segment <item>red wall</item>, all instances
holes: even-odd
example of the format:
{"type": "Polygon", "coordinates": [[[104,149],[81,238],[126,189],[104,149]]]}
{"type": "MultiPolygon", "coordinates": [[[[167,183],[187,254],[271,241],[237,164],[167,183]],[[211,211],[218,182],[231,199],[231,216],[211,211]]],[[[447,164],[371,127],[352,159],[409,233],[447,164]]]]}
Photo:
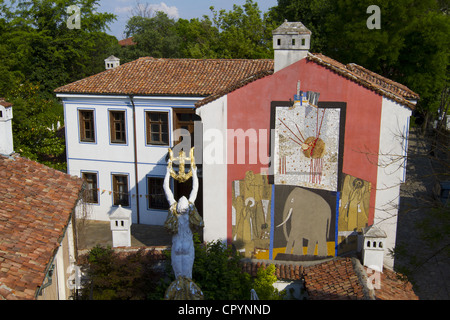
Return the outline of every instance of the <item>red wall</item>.
{"type": "MultiPolygon", "coordinates": [[[[347,103],[344,148],[343,172],[357,177],[372,183],[372,190],[376,189],[377,167],[377,152],[378,154],[382,99],[381,96],[313,62],[304,59],[272,75],[249,84],[228,94],[228,129],[256,129],[268,129],[268,141],[270,141],[270,107],[272,101],[287,101],[293,97],[297,90],[297,81],[301,80],[301,90],[320,92],[320,101],[338,101],[347,103]]],[[[267,165],[261,164],[237,164],[236,157],[238,146],[233,145],[229,135],[228,140],[228,154],[232,153],[234,148],[235,160],[228,158],[228,186],[228,239],[231,240],[231,191],[232,181],[243,179],[246,171],[252,170],[257,174],[263,169],[267,169],[267,165]]],[[[369,225],[373,223],[373,217],[375,201],[375,192],[371,192],[371,197],[369,221],[369,225]]],[[[248,163],[248,155],[249,149],[247,144],[246,151],[246,163],[248,163]]]]}

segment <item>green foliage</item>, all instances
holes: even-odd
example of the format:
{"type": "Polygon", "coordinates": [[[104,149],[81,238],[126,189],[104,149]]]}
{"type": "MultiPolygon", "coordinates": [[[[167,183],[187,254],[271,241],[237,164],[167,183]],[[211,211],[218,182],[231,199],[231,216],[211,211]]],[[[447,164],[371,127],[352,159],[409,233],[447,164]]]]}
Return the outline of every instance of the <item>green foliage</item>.
{"type": "Polygon", "coordinates": [[[155,16],[151,18],[147,18],[138,16],[131,17],[127,24],[125,32],[127,36],[133,36],[133,40],[138,44],[134,47],[127,47],[133,50],[134,54],[133,59],[138,58],[140,56],[151,56],[157,58],[172,58],[178,55],[180,44],[180,39],[176,31],[175,23],[174,19],[169,18],[164,12],[157,12],[155,16]]]}
{"type": "Polygon", "coordinates": [[[39,94],[39,87],[27,81],[21,84],[16,83],[13,90],[9,92],[7,99],[14,104],[13,133],[14,149],[23,156],[33,160],[38,161],[59,170],[65,170],[65,141],[58,133],[57,129],[58,123],[64,123],[62,106],[53,99],[48,99],[42,98],[39,94]]]}
{"type": "Polygon", "coordinates": [[[198,284],[204,293],[205,299],[210,300],[224,300],[247,299],[250,297],[251,282],[251,276],[242,271],[240,264],[240,257],[238,253],[232,250],[231,246],[227,246],[219,240],[202,245],[196,236],[195,241],[195,257],[193,271],[193,281],[198,284]]]}
{"type": "Polygon", "coordinates": [[[160,299],[163,297],[163,293],[158,285],[162,274],[154,269],[156,261],[152,251],[146,253],[142,250],[122,256],[121,256],[109,247],[105,248],[100,246],[97,246],[91,249],[83,265],[83,270],[86,274],[89,280],[88,284],[84,287],[81,293],[81,299],[106,300],[137,300],[160,299]]]}
{"type": "Polygon", "coordinates": [[[137,45],[124,47],[116,50],[116,54],[126,62],[130,61],[142,56],[173,58],[254,58],[273,58],[271,30],[275,27],[272,21],[267,15],[262,15],[257,3],[252,0],[247,0],[243,6],[234,5],[232,11],[221,10],[217,12],[211,6],[212,19],[205,15],[202,19],[196,18],[190,20],[169,18],[167,14],[158,11],[153,17],[134,16],[129,19],[125,31],[127,37],[132,36],[137,45]]]}
{"type": "Polygon", "coordinates": [[[213,21],[215,26],[220,30],[219,41],[219,51],[222,58],[253,58],[257,59],[268,58],[273,58],[272,43],[272,30],[274,26],[265,14],[263,18],[257,4],[251,0],[247,0],[243,6],[233,5],[233,10],[228,12],[224,10],[215,11],[213,6],[210,8],[213,14],[213,21]]]}
{"type": "Polygon", "coordinates": [[[253,286],[260,300],[282,300],[282,295],[277,289],[272,286],[278,280],[275,274],[275,269],[276,271],[275,265],[270,265],[265,268],[258,268],[257,275],[253,282],[253,286]]]}
{"type": "MultiPolygon", "coordinates": [[[[165,273],[172,276],[168,277],[154,268],[156,260],[151,251],[145,254],[142,250],[122,257],[109,247],[96,246],[90,250],[88,255],[83,257],[81,263],[83,271],[89,280],[82,290],[81,299],[108,300],[125,300],[134,299],[138,300],[163,299],[165,291],[174,278],[171,265],[167,262],[165,273]]],[[[204,244],[201,243],[197,234],[194,235],[195,257],[193,271],[193,280],[202,290],[206,300],[250,300],[250,289],[254,289],[261,300],[278,300],[282,298],[283,292],[279,292],[272,285],[277,281],[274,265],[259,269],[256,277],[252,278],[249,274],[242,271],[239,254],[220,241],[215,241],[204,244]]],[[[166,251],[166,261],[170,262],[170,251],[166,251]]]]}
{"type": "Polygon", "coordinates": [[[53,130],[59,122],[64,125],[62,105],[56,101],[53,90],[58,87],[104,70],[104,59],[110,55],[110,48],[118,46],[116,38],[105,33],[108,24],[115,19],[114,15],[107,13],[99,13],[95,11],[98,5],[99,0],[65,0],[51,1],[47,0],[13,1],[8,4],[0,0],[0,72],[2,76],[0,80],[0,97],[4,97],[14,105],[13,131],[14,135],[14,150],[24,156],[61,170],[65,170],[64,137],[53,130]],[[65,9],[71,5],[77,5],[81,12],[81,29],[69,29],[66,23],[69,16],[65,9]]]}

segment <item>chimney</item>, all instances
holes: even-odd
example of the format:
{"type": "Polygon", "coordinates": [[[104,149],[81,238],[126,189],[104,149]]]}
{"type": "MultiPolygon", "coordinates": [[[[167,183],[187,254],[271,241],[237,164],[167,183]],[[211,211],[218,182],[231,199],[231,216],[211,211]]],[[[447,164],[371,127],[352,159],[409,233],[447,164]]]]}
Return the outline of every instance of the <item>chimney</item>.
{"type": "Polygon", "coordinates": [[[4,100],[4,98],[0,98],[0,155],[4,155],[9,156],[14,153],[13,146],[12,121],[13,116],[12,109],[12,104],[4,100]]]}
{"type": "Polygon", "coordinates": [[[362,255],[363,265],[377,271],[382,272],[383,270],[384,252],[385,248],[386,233],[382,230],[373,225],[368,227],[367,227],[362,230],[363,242],[362,255]]]}
{"type": "Polygon", "coordinates": [[[275,62],[274,69],[274,73],[306,57],[310,47],[311,31],[306,28],[301,22],[287,22],[286,19],[284,23],[272,32],[273,36],[274,62],[275,62]]]}
{"type": "Polygon", "coordinates": [[[103,61],[105,61],[105,66],[106,70],[112,69],[120,65],[120,59],[112,55],[103,61]]]}

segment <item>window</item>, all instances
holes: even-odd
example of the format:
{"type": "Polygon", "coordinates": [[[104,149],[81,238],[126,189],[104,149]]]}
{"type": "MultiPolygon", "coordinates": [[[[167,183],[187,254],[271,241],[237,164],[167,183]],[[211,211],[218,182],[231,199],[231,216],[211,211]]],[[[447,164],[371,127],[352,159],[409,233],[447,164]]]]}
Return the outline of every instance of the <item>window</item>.
{"type": "Polygon", "coordinates": [[[94,116],[94,111],[92,110],[81,110],[79,111],[80,131],[80,141],[85,142],[95,142],[95,137],[94,116]]]}
{"type": "Polygon", "coordinates": [[[277,45],[280,46],[281,44],[281,40],[279,37],[277,40],[277,45]]]}
{"type": "Polygon", "coordinates": [[[126,111],[110,111],[110,135],[111,143],[118,144],[127,144],[126,137],[125,113],[125,112],[126,111]]]}
{"type": "MultiPolygon", "coordinates": [[[[196,115],[194,110],[192,109],[174,109],[174,129],[186,129],[191,135],[191,144],[194,145],[194,122],[196,121],[200,121],[200,116],[196,115]]],[[[179,137],[175,142],[174,140],[175,145],[181,141],[181,137],[179,137]]]]}
{"type": "Polygon", "coordinates": [[[113,178],[113,205],[129,206],[129,202],[128,181],[128,176],[126,175],[122,175],[116,174],[112,176],[113,178]]]}
{"type": "Polygon", "coordinates": [[[295,46],[295,39],[292,39],[292,45],[295,46]]]}
{"type": "Polygon", "coordinates": [[[169,145],[169,129],[168,116],[168,112],[146,112],[147,132],[147,144],[160,145],[169,145]]]}
{"type": "Polygon", "coordinates": [[[147,177],[148,189],[148,209],[160,209],[165,210],[169,209],[169,205],[166,199],[163,187],[163,183],[164,179],[163,178],[147,177]]]}
{"type": "Polygon", "coordinates": [[[98,174],[94,173],[83,172],[82,175],[83,180],[85,181],[87,186],[86,193],[86,202],[89,203],[93,203],[98,204],[98,194],[97,179],[97,175],[98,174]]]}
{"type": "Polygon", "coordinates": [[[302,46],[306,45],[305,44],[305,38],[302,38],[301,41],[302,46]]]}

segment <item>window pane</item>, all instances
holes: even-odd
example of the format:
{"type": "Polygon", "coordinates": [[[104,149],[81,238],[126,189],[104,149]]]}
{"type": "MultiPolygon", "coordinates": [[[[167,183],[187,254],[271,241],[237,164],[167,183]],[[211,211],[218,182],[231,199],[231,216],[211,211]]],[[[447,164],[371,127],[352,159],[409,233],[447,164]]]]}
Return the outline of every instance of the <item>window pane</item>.
{"type": "Polygon", "coordinates": [[[160,117],[160,114],[155,112],[150,112],[150,120],[153,121],[159,121],[160,117]]]}
{"type": "Polygon", "coordinates": [[[147,144],[168,144],[168,112],[148,112],[146,117],[147,121],[147,144]]]}
{"type": "Polygon", "coordinates": [[[97,174],[93,173],[83,173],[82,176],[83,178],[86,182],[87,187],[86,194],[86,202],[91,203],[98,203],[98,199],[97,180],[97,174]]]}
{"type": "Polygon", "coordinates": [[[154,132],[159,132],[160,128],[161,127],[157,124],[152,124],[151,127],[151,131],[154,132]]]}
{"type": "Polygon", "coordinates": [[[80,110],[79,113],[79,118],[80,124],[79,122],[80,132],[80,140],[84,142],[94,142],[95,137],[94,130],[94,120],[93,111],[91,110],[80,110]]]}
{"type": "Polygon", "coordinates": [[[114,195],[113,199],[114,201],[114,205],[130,206],[129,205],[128,183],[128,181],[127,176],[123,175],[113,175],[113,181],[114,195]]]}
{"type": "Polygon", "coordinates": [[[110,111],[110,120],[111,142],[113,143],[126,143],[125,116],[125,111],[110,111]]]}
{"type": "Polygon", "coordinates": [[[169,135],[167,133],[163,133],[162,136],[162,142],[163,142],[168,144],[169,140],[169,135]]]}
{"type": "Polygon", "coordinates": [[[163,179],[161,178],[149,178],[151,177],[147,178],[148,188],[148,208],[151,209],[156,209],[167,210],[169,207],[168,202],[167,202],[163,188],[163,179]]]}

